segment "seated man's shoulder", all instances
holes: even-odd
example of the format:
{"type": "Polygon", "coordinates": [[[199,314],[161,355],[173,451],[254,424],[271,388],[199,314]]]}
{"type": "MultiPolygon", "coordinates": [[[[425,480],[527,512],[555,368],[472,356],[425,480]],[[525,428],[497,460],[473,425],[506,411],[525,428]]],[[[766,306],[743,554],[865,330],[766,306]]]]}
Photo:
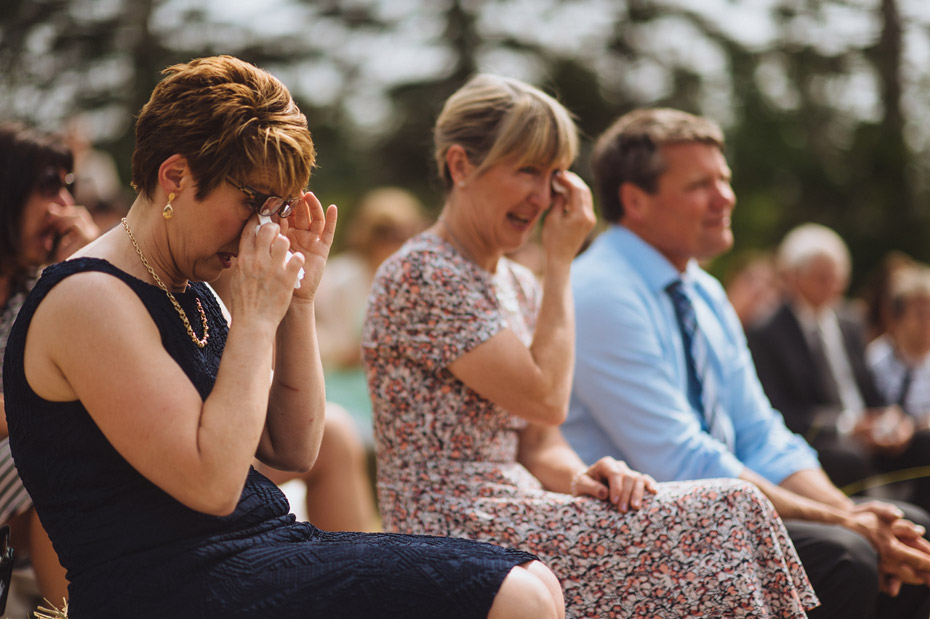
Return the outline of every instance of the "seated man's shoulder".
{"type": "Polygon", "coordinates": [[[603,294],[608,290],[601,286],[613,285],[634,286],[641,285],[642,279],[636,265],[623,254],[615,251],[605,244],[595,243],[584,252],[576,258],[572,266],[572,278],[576,293],[581,290],[603,294]]]}

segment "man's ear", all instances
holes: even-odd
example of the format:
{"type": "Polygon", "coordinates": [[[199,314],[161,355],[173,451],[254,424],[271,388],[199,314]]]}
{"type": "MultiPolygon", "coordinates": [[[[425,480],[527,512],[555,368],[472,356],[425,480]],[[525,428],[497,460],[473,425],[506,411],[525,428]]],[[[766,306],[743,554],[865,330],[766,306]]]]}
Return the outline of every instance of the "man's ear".
{"type": "Polygon", "coordinates": [[[179,154],[174,154],[166,159],[159,167],[158,174],[158,183],[161,189],[167,194],[180,194],[182,189],[189,185],[192,179],[186,158],[179,154]]]}
{"type": "Polygon", "coordinates": [[[623,219],[630,221],[640,221],[645,215],[649,202],[647,192],[638,186],[631,182],[623,182],[618,189],[618,196],[623,207],[623,219]]]}
{"type": "Polygon", "coordinates": [[[474,167],[469,160],[466,151],[461,145],[453,144],[447,150],[445,156],[446,165],[452,181],[455,186],[464,186],[472,172],[474,171],[474,167]]]}

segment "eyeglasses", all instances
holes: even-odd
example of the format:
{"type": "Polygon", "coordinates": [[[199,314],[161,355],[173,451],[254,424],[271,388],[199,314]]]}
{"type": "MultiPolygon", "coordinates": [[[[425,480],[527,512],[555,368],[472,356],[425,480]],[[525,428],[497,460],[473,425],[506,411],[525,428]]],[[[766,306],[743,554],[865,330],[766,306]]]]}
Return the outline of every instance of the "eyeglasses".
{"type": "Polygon", "coordinates": [[[67,173],[62,177],[60,169],[53,166],[49,166],[42,171],[36,179],[35,188],[43,197],[50,198],[56,197],[60,192],[62,188],[66,189],[73,194],[75,182],[75,176],[71,173],[67,173]]]}
{"type": "Polygon", "coordinates": [[[226,180],[248,196],[248,205],[260,215],[269,217],[276,213],[281,218],[289,216],[292,211],[295,204],[299,198],[295,197],[291,198],[284,198],[271,194],[266,194],[258,191],[246,185],[240,183],[228,175],[226,180]]]}

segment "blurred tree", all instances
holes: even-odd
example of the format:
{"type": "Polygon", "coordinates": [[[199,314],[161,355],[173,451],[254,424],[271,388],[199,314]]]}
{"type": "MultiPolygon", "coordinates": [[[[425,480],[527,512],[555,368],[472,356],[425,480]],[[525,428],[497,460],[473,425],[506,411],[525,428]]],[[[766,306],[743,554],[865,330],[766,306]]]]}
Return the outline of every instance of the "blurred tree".
{"type": "MultiPolygon", "coordinates": [[[[924,260],[930,258],[930,237],[926,209],[916,208],[929,197],[915,182],[914,169],[927,152],[917,152],[908,145],[902,100],[904,89],[903,23],[897,0],[880,0],[878,7],[848,1],[783,0],[775,5],[773,15],[778,32],[770,46],[747,59],[731,46],[731,58],[749,87],[740,89],[738,117],[731,130],[740,212],[737,218],[744,246],[772,245],[790,228],[804,221],[818,221],[839,231],[851,246],[857,282],[890,250],[897,249],[924,260]],[[838,32],[826,37],[832,20],[866,20],[865,35],[836,40],[838,32]],[[773,82],[785,85],[773,89],[773,82]]],[[[926,116],[927,107],[914,111],[926,116]]]]}
{"type": "MultiPolygon", "coordinates": [[[[930,229],[925,206],[930,196],[930,103],[923,94],[930,83],[925,55],[930,39],[930,11],[921,0],[728,0],[723,11],[696,0],[450,0],[425,3],[413,0],[269,0],[260,6],[245,3],[217,5],[177,0],[6,0],[0,6],[0,116],[25,118],[54,129],[73,111],[94,111],[109,150],[128,167],[133,116],[148,96],[163,67],[201,55],[229,52],[269,69],[289,85],[308,116],[321,157],[311,185],[323,199],[340,203],[346,216],[363,190],[385,182],[411,188],[427,205],[438,206],[442,196],[432,165],[430,129],[444,99],[475,71],[499,72],[532,81],[560,98],[577,115],[584,142],[577,169],[586,178],[590,141],[618,115],[640,105],[669,105],[715,118],[726,128],[739,206],[734,221],[739,248],[773,246],[792,225],[812,219],[837,229],[851,243],[857,274],[864,274],[887,250],[898,249],[930,261],[930,229]]],[[[727,256],[713,270],[723,272],[727,256]]]]}

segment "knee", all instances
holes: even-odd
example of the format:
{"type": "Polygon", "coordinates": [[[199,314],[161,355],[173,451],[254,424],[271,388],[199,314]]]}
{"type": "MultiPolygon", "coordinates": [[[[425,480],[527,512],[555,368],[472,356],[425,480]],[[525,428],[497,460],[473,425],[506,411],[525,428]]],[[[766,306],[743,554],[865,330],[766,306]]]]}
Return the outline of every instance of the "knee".
{"type": "Polygon", "coordinates": [[[786,525],[809,578],[822,604],[818,610],[812,613],[810,617],[860,617],[862,610],[872,608],[879,590],[878,554],[864,537],[840,526],[794,521],[786,521],[786,525]]]}
{"type": "Polygon", "coordinates": [[[879,591],[879,584],[878,555],[870,543],[863,537],[850,531],[841,530],[833,540],[834,572],[837,581],[841,582],[843,588],[857,597],[866,604],[872,604],[879,591]]]}
{"type": "Polygon", "coordinates": [[[852,539],[844,547],[839,556],[839,563],[847,574],[849,586],[874,591],[873,595],[877,595],[879,583],[878,557],[874,549],[869,542],[860,536],[854,534],[852,539]]]}
{"type": "Polygon", "coordinates": [[[487,619],[564,619],[564,600],[557,580],[553,573],[538,561],[513,568],[504,580],[494,600],[487,619]]]}
{"type": "Polygon", "coordinates": [[[345,410],[337,405],[327,404],[326,418],[318,462],[325,465],[329,464],[346,465],[365,461],[365,450],[353,419],[345,410]]]}

